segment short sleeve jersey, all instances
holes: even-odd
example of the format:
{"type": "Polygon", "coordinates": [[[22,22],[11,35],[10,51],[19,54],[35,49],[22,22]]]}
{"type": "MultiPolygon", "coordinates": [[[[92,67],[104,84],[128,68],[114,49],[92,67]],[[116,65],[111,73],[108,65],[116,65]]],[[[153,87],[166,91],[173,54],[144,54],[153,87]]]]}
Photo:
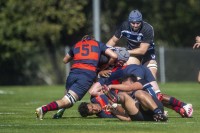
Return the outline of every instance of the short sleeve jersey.
{"type": "Polygon", "coordinates": [[[121,26],[117,29],[114,35],[118,38],[124,37],[125,39],[126,37],[127,42],[127,46],[129,50],[136,48],[138,48],[142,42],[145,43],[149,43],[150,45],[149,49],[147,50],[154,49],[154,31],[152,26],[148,23],[144,21],[142,21],[142,24],[140,29],[136,32],[134,32],[131,26],[129,21],[124,21],[121,26]]]}
{"type": "Polygon", "coordinates": [[[111,83],[115,80],[119,80],[119,79],[124,77],[125,76],[133,74],[134,75],[137,77],[141,77],[139,78],[146,80],[148,82],[155,81],[155,79],[152,74],[150,70],[146,67],[141,65],[131,64],[123,67],[119,67],[114,70],[113,71],[110,76],[111,77],[105,78],[101,78],[97,81],[102,85],[107,84],[105,85],[113,84],[111,83]]]}

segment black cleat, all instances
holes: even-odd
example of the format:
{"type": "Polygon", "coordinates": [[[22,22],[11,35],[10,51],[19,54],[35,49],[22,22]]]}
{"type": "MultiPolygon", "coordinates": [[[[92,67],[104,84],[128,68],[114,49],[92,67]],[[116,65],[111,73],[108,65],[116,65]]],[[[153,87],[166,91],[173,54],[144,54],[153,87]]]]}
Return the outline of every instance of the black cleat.
{"type": "Polygon", "coordinates": [[[169,119],[165,116],[167,115],[161,114],[155,114],[154,116],[153,114],[154,121],[160,122],[158,121],[160,121],[164,122],[168,120],[169,119]]]}

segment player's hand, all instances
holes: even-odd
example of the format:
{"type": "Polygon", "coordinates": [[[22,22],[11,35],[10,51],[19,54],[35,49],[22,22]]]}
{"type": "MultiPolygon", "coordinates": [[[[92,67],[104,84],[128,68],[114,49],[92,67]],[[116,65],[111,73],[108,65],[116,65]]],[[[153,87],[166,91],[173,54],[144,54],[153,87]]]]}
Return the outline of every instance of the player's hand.
{"type": "Polygon", "coordinates": [[[109,77],[112,71],[110,70],[103,70],[98,73],[98,74],[103,77],[109,77]]]}
{"type": "Polygon", "coordinates": [[[195,43],[193,47],[193,49],[198,48],[200,48],[200,43],[195,43]]]}
{"type": "Polygon", "coordinates": [[[107,85],[103,85],[102,88],[103,93],[107,95],[108,94],[110,89],[107,85]]]}
{"type": "Polygon", "coordinates": [[[108,112],[111,112],[112,108],[113,107],[109,104],[105,106],[104,105],[103,110],[104,110],[108,112]]]}

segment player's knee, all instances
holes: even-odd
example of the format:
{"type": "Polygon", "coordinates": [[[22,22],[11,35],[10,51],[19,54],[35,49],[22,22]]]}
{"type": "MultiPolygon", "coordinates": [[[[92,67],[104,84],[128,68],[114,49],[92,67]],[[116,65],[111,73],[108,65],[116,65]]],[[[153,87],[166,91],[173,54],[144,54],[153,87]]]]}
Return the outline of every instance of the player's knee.
{"type": "Polygon", "coordinates": [[[76,97],[72,95],[72,94],[68,92],[64,97],[67,101],[69,104],[69,106],[73,106],[76,102],[77,101],[76,97]]]}
{"type": "Polygon", "coordinates": [[[146,66],[150,69],[156,69],[157,71],[157,64],[149,64],[146,66]]]}
{"type": "Polygon", "coordinates": [[[120,100],[120,103],[124,103],[125,101],[126,93],[125,92],[121,92],[117,94],[119,95],[118,96],[120,100]]]}
{"type": "Polygon", "coordinates": [[[129,117],[130,117],[132,121],[144,121],[144,119],[143,115],[139,112],[138,113],[133,115],[129,115],[129,117]]]}

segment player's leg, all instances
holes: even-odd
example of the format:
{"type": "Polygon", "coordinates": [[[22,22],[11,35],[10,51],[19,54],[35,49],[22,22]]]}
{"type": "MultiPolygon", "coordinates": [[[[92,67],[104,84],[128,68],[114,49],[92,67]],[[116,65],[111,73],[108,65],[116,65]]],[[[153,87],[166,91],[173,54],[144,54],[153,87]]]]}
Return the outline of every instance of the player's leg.
{"type": "Polygon", "coordinates": [[[178,113],[183,117],[192,117],[193,111],[193,109],[192,104],[188,104],[179,100],[174,97],[170,96],[166,94],[162,94],[163,99],[162,100],[163,105],[167,107],[172,109],[178,113]]]}
{"type": "Polygon", "coordinates": [[[121,92],[118,94],[119,100],[120,98],[119,103],[121,103],[122,107],[126,110],[126,112],[130,117],[132,121],[143,121],[144,119],[140,111],[139,112],[139,107],[137,102],[131,97],[126,93],[125,92],[121,92]]]}
{"type": "Polygon", "coordinates": [[[145,55],[143,57],[142,61],[142,65],[146,66],[151,72],[155,79],[157,79],[157,63],[156,58],[155,51],[156,50],[152,49],[148,51],[147,51],[145,55]]]}
{"type": "Polygon", "coordinates": [[[149,69],[156,80],[157,78],[157,64],[156,60],[150,60],[144,63],[144,64],[148,69],[149,67],[149,69]]]}
{"type": "Polygon", "coordinates": [[[199,70],[198,77],[198,81],[200,84],[200,72],[199,70]]]}
{"type": "Polygon", "coordinates": [[[68,108],[72,107],[77,100],[81,100],[83,97],[87,92],[91,86],[96,76],[95,72],[94,74],[92,73],[91,75],[87,75],[81,74],[83,75],[77,74],[70,74],[68,78],[67,79],[66,84],[66,88],[70,88],[67,92],[65,96],[61,99],[51,103],[45,106],[40,107],[36,109],[36,112],[37,118],[42,119],[44,115],[46,112],[55,110],[63,108],[68,108]]]}
{"type": "MultiPolygon", "coordinates": [[[[53,116],[53,119],[57,119],[62,118],[63,115],[66,109],[67,108],[63,108],[59,109],[53,116]]],[[[64,94],[68,93],[67,92],[67,91],[66,89],[64,94]]]]}
{"type": "MultiPolygon", "coordinates": [[[[139,101],[143,106],[144,107],[147,109],[153,110],[151,111],[157,110],[158,106],[157,105],[154,101],[151,95],[146,92],[142,90],[139,90],[135,92],[135,97],[138,101],[139,99],[139,101]]],[[[159,113],[163,113],[163,107],[162,109],[158,109],[159,111],[159,113]]]]}
{"type": "Polygon", "coordinates": [[[56,101],[52,101],[52,102],[48,104],[43,106],[36,109],[36,112],[35,112],[38,119],[42,120],[45,114],[49,111],[53,111],[57,110],[61,108],[68,108],[72,107],[75,102],[79,99],[76,93],[72,92],[74,91],[70,91],[61,99],[56,101]]]}
{"type": "MultiPolygon", "coordinates": [[[[162,104],[156,97],[152,97],[150,94],[145,91],[141,90],[139,90],[134,93],[135,98],[139,101],[144,110],[150,110],[150,113],[151,111],[153,115],[153,119],[156,121],[167,121],[167,116],[164,115],[164,108],[162,104]]],[[[144,118],[145,119],[146,119],[145,115],[144,118]]]]}
{"type": "MultiPolygon", "coordinates": [[[[157,82],[155,78],[149,68],[145,67],[142,68],[145,74],[145,78],[148,82],[149,80],[149,82],[153,87],[153,89],[157,95],[158,94],[160,93],[160,90],[157,82]]],[[[159,97],[158,98],[159,100],[159,97]]]]}

